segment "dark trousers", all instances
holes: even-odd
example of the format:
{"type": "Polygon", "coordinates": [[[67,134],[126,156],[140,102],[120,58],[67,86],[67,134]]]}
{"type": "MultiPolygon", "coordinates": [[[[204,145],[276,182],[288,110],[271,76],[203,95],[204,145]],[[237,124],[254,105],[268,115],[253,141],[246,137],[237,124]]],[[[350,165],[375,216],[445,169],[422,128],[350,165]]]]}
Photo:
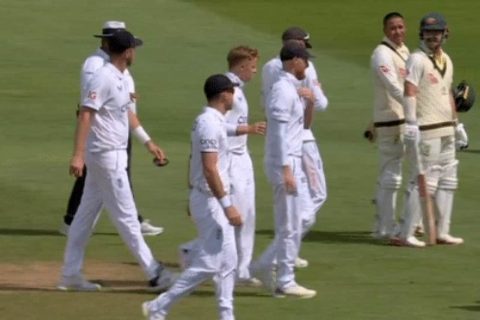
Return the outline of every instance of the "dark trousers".
{"type": "MultiPolygon", "coordinates": [[[[86,175],[87,175],[87,169],[88,168],[84,167],[82,176],[77,178],[74,184],[68,201],[66,213],[64,219],[65,224],[70,225],[72,222],[79,206],[82,198],[86,175]]],[[[130,170],[131,162],[131,152],[132,144],[130,135],[129,135],[127,147],[127,153],[128,157],[127,164],[127,172],[129,183],[133,194],[133,188],[130,170]]],[[[138,219],[140,223],[144,220],[142,216],[138,213],[138,219]]]]}

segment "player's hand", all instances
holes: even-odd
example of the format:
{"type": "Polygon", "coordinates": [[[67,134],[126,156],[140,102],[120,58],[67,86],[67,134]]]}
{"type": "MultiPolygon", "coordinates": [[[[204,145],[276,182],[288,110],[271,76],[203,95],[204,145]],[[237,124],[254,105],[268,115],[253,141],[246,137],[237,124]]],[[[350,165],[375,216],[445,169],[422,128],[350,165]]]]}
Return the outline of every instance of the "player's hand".
{"type": "Polygon", "coordinates": [[[226,208],[225,207],[224,211],[227,218],[230,224],[234,226],[238,226],[242,225],[242,218],[236,207],[232,206],[230,206],[226,208]]]}
{"type": "Polygon", "coordinates": [[[292,194],[296,194],[297,190],[296,182],[292,171],[290,167],[291,166],[284,166],[283,169],[283,177],[285,188],[287,193],[292,194]]]}
{"type": "Polygon", "coordinates": [[[266,122],[264,121],[260,122],[257,122],[251,125],[249,125],[249,133],[252,134],[265,135],[266,127],[266,122]]]}
{"type": "Polygon", "coordinates": [[[371,121],[365,130],[363,134],[364,138],[365,138],[370,142],[372,143],[375,142],[376,138],[376,132],[373,121],[372,123],[371,121]]]}
{"type": "Polygon", "coordinates": [[[73,156],[71,160],[70,159],[70,164],[69,173],[77,178],[82,176],[83,174],[83,169],[85,164],[82,156],[73,156]]]}
{"type": "Polygon", "coordinates": [[[418,143],[420,139],[420,134],[418,125],[414,124],[407,124],[409,123],[405,124],[404,137],[404,139],[405,143],[410,144],[418,143]]]}
{"type": "Polygon", "coordinates": [[[300,97],[304,98],[308,103],[312,103],[313,104],[315,100],[315,98],[314,94],[312,90],[306,87],[300,87],[297,91],[300,97]]]}
{"type": "Polygon", "coordinates": [[[159,163],[163,163],[166,162],[166,156],[163,150],[151,140],[150,140],[146,142],[145,145],[148,151],[157,159],[159,163]]]}

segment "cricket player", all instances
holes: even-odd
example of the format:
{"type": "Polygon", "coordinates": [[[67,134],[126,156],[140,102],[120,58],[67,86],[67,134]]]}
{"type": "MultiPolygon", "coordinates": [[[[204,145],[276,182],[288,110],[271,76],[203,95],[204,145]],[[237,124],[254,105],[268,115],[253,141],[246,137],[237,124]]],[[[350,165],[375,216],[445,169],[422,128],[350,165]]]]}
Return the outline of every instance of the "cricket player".
{"type": "Polygon", "coordinates": [[[453,245],[463,243],[463,239],[450,235],[450,225],[453,206],[454,193],[458,185],[457,170],[458,162],[456,158],[455,141],[455,135],[458,130],[458,122],[452,93],[453,67],[451,59],[443,50],[443,45],[448,37],[448,27],[445,19],[440,13],[429,13],[420,20],[420,47],[410,55],[406,65],[407,69],[404,92],[404,109],[406,122],[404,137],[410,162],[416,169],[411,178],[408,188],[406,217],[400,235],[400,244],[415,247],[424,247],[426,243],[417,239],[413,236],[413,225],[421,211],[419,201],[419,192],[417,178],[420,165],[424,167],[429,195],[433,198],[437,212],[437,243],[442,244],[449,244],[453,245]]]}
{"type": "MultiPolygon", "coordinates": [[[[253,134],[264,135],[266,126],[264,121],[251,124],[248,123],[249,108],[243,89],[246,83],[250,81],[256,73],[259,55],[257,49],[246,46],[239,46],[231,49],[227,56],[229,71],[225,74],[235,85],[233,108],[225,113],[229,149],[231,160],[229,171],[231,190],[231,197],[233,205],[238,208],[242,215],[243,224],[235,228],[235,236],[237,248],[238,260],[237,285],[256,286],[262,285],[259,280],[251,276],[250,269],[253,254],[255,231],[255,184],[253,167],[247,144],[247,134],[253,134]]],[[[184,270],[192,262],[194,251],[198,250],[197,241],[193,240],[180,246],[180,264],[184,270]]]]}
{"type": "Polygon", "coordinates": [[[241,214],[232,203],[230,192],[229,170],[230,158],[227,137],[225,113],[232,108],[234,100],[234,83],[225,75],[218,74],[208,77],[204,85],[204,90],[208,103],[201,114],[195,120],[191,135],[190,183],[192,187],[190,193],[189,208],[198,231],[197,248],[194,252],[193,260],[170,289],[154,300],[143,303],[142,307],[143,313],[149,320],[161,320],[165,319],[171,307],[178,299],[194,290],[196,286],[209,279],[214,279],[216,288],[220,320],[233,320],[233,291],[236,277],[237,259],[234,228],[242,224],[241,214]]]}
{"type": "Polygon", "coordinates": [[[266,122],[259,122],[252,124],[248,124],[248,105],[243,86],[252,79],[257,70],[258,50],[245,46],[240,46],[231,49],[227,56],[229,71],[225,75],[233,82],[239,85],[235,87],[233,107],[225,115],[227,127],[228,143],[231,160],[229,171],[233,205],[238,208],[242,215],[243,224],[235,228],[235,236],[237,248],[238,260],[237,284],[260,286],[259,280],[251,276],[250,271],[254,245],[255,229],[255,182],[252,162],[247,145],[247,134],[265,134],[266,122]]]}
{"type": "MultiPolygon", "coordinates": [[[[316,215],[326,200],[327,196],[327,191],[322,159],[311,127],[313,119],[313,114],[309,114],[303,134],[303,144],[302,165],[306,175],[309,189],[309,196],[305,194],[302,224],[302,238],[312,228],[316,220],[316,215]]],[[[308,60],[308,67],[305,72],[306,76],[302,81],[302,85],[298,88],[300,96],[304,99],[310,99],[313,95],[315,111],[325,111],[328,105],[328,100],[320,84],[314,64],[308,60]]],[[[275,82],[277,81],[282,70],[282,62],[278,56],[265,64],[262,70],[262,92],[265,108],[266,106],[266,100],[275,82]]],[[[309,40],[310,36],[306,31],[298,27],[290,27],[283,32],[282,37],[283,43],[290,41],[296,41],[308,48],[312,48],[309,40]]],[[[297,256],[296,261],[296,268],[303,268],[308,266],[308,261],[297,256]]],[[[299,251],[302,242],[298,242],[299,251]]]]}
{"type": "Polygon", "coordinates": [[[405,120],[402,104],[404,91],[404,81],[406,74],[405,64],[410,53],[404,43],[406,30],[405,22],[403,16],[397,12],[390,12],[383,17],[383,31],[385,36],[373,52],[371,59],[371,67],[373,76],[374,96],[373,128],[374,132],[369,137],[375,137],[378,144],[379,160],[379,173],[377,181],[377,189],[375,198],[376,210],[376,220],[372,236],[377,239],[389,239],[395,237],[398,230],[396,219],[396,212],[397,194],[402,182],[402,165],[404,154],[403,132],[405,120]]]}
{"type": "MultiPolygon", "coordinates": [[[[265,171],[274,192],[275,238],[267,249],[255,263],[252,270],[265,286],[274,290],[274,296],[278,297],[291,296],[303,298],[313,298],[317,292],[299,285],[295,280],[294,268],[299,249],[298,244],[302,234],[302,214],[304,197],[302,195],[308,194],[308,189],[304,172],[302,168],[302,160],[303,132],[305,123],[304,114],[305,105],[298,90],[302,85],[310,56],[304,45],[294,41],[286,41],[280,52],[283,69],[268,95],[266,102],[267,129],[265,151],[265,171]],[[272,269],[275,259],[277,264],[276,273],[276,279],[273,279],[272,269]]],[[[313,97],[309,104],[313,110],[313,97]]]]}
{"type": "MultiPolygon", "coordinates": [[[[121,21],[106,21],[103,26],[102,30],[102,34],[94,36],[101,39],[101,46],[91,55],[86,59],[82,66],[81,75],[81,99],[87,94],[86,90],[89,83],[96,71],[105,65],[109,60],[108,47],[106,38],[114,32],[120,30],[126,30],[126,24],[121,21]]],[[[61,234],[67,235],[71,224],[78,208],[82,196],[87,172],[85,167],[85,173],[76,179],[68,202],[67,211],[63,219],[64,220],[59,230],[61,234]]],[[[143,235],[150,236],[158,235],[163,232],[163,228],[159,227],[153,226],[148,219],[144,219],[139,213],[138,218],[141,225],[141,230],[143,235]]],[[[128,82],[128,86],[131,97],[131,106],[132,112],[136,114],[136,101],[137,97],[135,93],[135,87],[133,79],[127,68],[126,73],[126,78],[128,82]]],[[[129,135],[127,150],[128,157],[127,170],[130,187],[132,187],[130,171],[131,157],[131,140],[129,135]]],[[[145,132],[147,136],[149,135],[145,132]]]]}
{"type": "MultiPolygon", "coordinates": [[[[143,43],[126,30],[118,30],[108,37],[110,61],[97,71],[87,86],[87,94],[83,99],[80,107],[75,138],[74,152],[70,164],[70,173],[76,177],[81,177],[86,163],[89,173],[86,178],[84,191],[78,211],[69,231],[65,252],[61,281],[58,288],[62,290],[95,291],[100,289],[100,285],[85,280],[82,273],[85,250],[99,211],[104,206],[123,240],[145,273],[152,289],[160,290],[165,289],[173,283],[175,276],[154,258],[141,233],[140,224],[137,218],[137,211],[126,172],[127,160],[127,147],[129,130],[136,131],[141,130],[137,119],[131,109],[132,101],[128,85],[127,68],[133,63],[135,56],[135,48],[143,43]]],[[[165,153],[143,133],[146,149],[161,161],[165,160],[165,153]]]]}

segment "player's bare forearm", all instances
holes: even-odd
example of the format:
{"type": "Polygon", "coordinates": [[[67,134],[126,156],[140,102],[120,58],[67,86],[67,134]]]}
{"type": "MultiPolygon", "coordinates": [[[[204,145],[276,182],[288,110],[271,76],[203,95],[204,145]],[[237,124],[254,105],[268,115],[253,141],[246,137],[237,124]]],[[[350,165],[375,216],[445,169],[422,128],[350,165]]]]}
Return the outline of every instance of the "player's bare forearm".
{"type": "Polygon", "coordinates": [[[86,145],[86,142],[91,125],[91,121],[94,115],[95,110],[83,106],[80,110],[79,115],[77,119],[77,125],[75,135],[74,144],[74,148],[72,158],[70,162],[70,174],[78,177],[82,176],[83,172],[84,162],[84,157],[86,145]]]}
{"type": "Polygon", "coordinates": [[[307,129],[311,128],[313,121],[314,104],[312,102],[308,102],[304,112],[304,128],[307,129]]]}
{"type": "Polygon", "coordinates": [[[262,122],[258,122],[251,124],[245,125],[241,125],[237,126],[236,133],[236,135],[253,134],[260,135],[264,135],[266,130],[266,122],[264,121],[260,121],[262,122]]]}
{"type": "Polygon", "coordinates": [[[202,155],[202,168],[204,175],[209,187],[213,194],[217,199],[223,198],[226,194],[226,193],[217,168],[218,154],[215,152],[203,152],[202,155]]]}

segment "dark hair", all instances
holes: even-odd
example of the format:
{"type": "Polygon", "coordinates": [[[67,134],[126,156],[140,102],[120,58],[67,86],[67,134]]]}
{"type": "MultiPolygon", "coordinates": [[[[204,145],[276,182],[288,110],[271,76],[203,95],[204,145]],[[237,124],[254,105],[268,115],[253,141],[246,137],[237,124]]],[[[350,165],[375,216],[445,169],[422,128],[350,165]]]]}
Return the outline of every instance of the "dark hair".
{"type": "Polygon", "coordinates": [[[404,18],[400,13],[396,12],[390,12],[385,15],[383,19],[383,26],[385,27],[389,20],[393,18],[399,18],[404,19],[404,18]]]}

